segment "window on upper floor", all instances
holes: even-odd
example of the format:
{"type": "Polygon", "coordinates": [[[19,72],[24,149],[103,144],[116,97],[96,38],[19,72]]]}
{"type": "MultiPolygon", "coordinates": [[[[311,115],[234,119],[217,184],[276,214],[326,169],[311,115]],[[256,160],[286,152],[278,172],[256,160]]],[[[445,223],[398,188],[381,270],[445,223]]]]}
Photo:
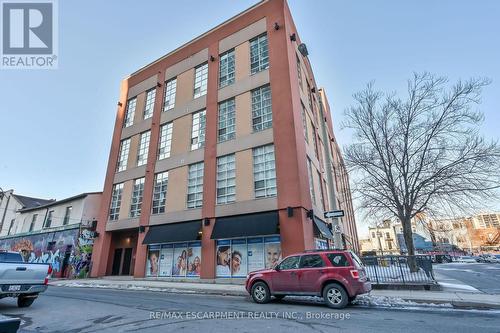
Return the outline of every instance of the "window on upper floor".
{"type": "Polygon", "coordinates": [[[252,90],[251,94],[252,110],[252,124],[254,132],[263,130],[272,127],[272,114],[271,91],[270,87],[271,86],[268,85],[252,90]]]}
{"type": "Polygon", "coordinates": [[[117,164],[116,171],[118,172],[126,170],[128,161],[128,157],[130,148],[130,143],[131,139],[129,138],[121,141],[120,146],[119,154],[117,164]]]}
{"type": "Polygon", "coordinates": [[[28,232],[29,230],[29,232],[33,231],[38,215],[39,214],[34,214],[32,217],[31,223],[30,224],[28,232]]]}
{"type": "Polygon", "coordinates": [[[10,223],[8,231],[8,235],[10,235],[12,232],[13,227],[15,223],[15,219],[12,219],[10,223]]]}
{"type": "Polygon", "coordinates": [[[71,216],[72,210],[73,209],[72,206],[67,206],[69,207],[66,207],[65,213],[63,221],[63,225],[66,225],[70,223],[71,216]]]}
{"type": "Polygon", "coordinates": [[[208,69],[208,63],[203,63],[205,64],[200,65],[195,68],[194,89],[194,98],[196,98],[205,95],[207,91],[208,69]]]}
{"type": "Polygon", "coordinates": [[[154,187],[153,191],[152,214],[158,214],[165,212],[168,181],[168,172],[163,172],[155,175],[154,187]]]}
{"type": "Polygon", "coordinates": [[[141,133],[139,143],[137,159],[137,166],[141,166],[147,163],[148,155],[150,140],[151,131],[146,131],[148,132],[141,133]]]}
{"type": "Polygon", "coordinates": [[[113,187],[111,200],[109,214],[109,220],[118,220],[121,204],[123,188],[123,183],[118,183],[120,184],[115,184],[113,187]]]}
{"type": "Polygon", "coordinates": [[[145,178],[143,176],[142,178],[136,179],[134,181],[130,207],[129,217],[134,218],[139,217],[141,214],[141,208],[143,199],[143,195],[145,178]]]}
{"type": "Polygon", "coordinates": [[[177,78],[174,78],[167,81],[166,81],[165,85],[164,100],[163,111],[166,111],[174,108],[175,106],[175,101],[177,82],[177,78]]]}
{"type": "Polygon", "coordinates": [[[253,161],[254,183],[255,198],[271,197],[276,196],[276,180],[275,165],[274,144],[258,147],[253,149],[253,161]]]}
{"type": "Polygon", "coordinates": [[[269,68],[269,62],[268,45],[267,34],[263,34],[251,40],[250,41],[250,56],[251,74],[254,74],[263,70],[269,68]]]}
{"type": "Polygon", "coordinates": [[[308,131],[307,120],[307,115],[305,110],[305,106],[301,103],[301,110],[302,120],[303,130],[306,142],[309,143],[308,131]]]}
{"type": "Polygon", "coordinates": [[[321,179],[321,175],[319,171],[317,171],[317,175],[319,183],[319,197],[321,209],[322,207],[325,212],[326,208],[325,210],[324,198],[324,194],[321,179]]]}
{"type": "Polygon", "coordinates": [[[219,87],[221,88],[234,83],[235,81],[235,53],[234,49],[232,49],[220,55],[219,59],[219,87]]]}
{"type": "Polygon", "coordinates": [[[298,76],[299,88],[300,90],[304,89],[302,87],[303,83],[302,78],[302,71],[300,58],[299,58],[297,54],[296,56],[297,70],[298,76]]]}
{"type": "Polygon", "coordinates": [[[152,88],[146,92],[146,97],[144,111],[144,119],[148,119],[148,118],[152,117],[154,109],[155,98],[156,94],[156,88],[152,88]]]}
{"type": "Polygon", "coordinates": [[[312,170],[312,165],[311,160],[307,157],[308,176],[310,193],[313,204],[317,203],[316,202],[316,197],[315,193],[313,177],[312,170]]]}
{"type": "Polygon", "coordinates": [[[235,154],[232,154],[223,156],[217,158],[217,179],[216,177],[217,185],[217,204],[223,204],[233,202],[235,201],[235,154]]]}
{"type": "Polygon", "coordinates": [[[160,127],[160,135],[158,153],[158,160],[159,160],[170,157],[171,147],[172,138],[173,124],[172,122],[165,124],[160,127]]]}
{"type": "Polygon", "coordinates": [[[134,98],[128,100],[126,109],[125,116],[124,120],[123,127],[128,127],[132,125],[134,120],[136,107],[137,100],[134,96],[134,98]]]}
{"type": "Polygon", "coordinates": [[[48,212],[45,222],[44,228],[50,228],[53,220],[53,215],[54,211],[52,210],[48,212]]]}
{"type": "Polygon", "coordinates": [[[187,203],[187,208],[195,208],[202,207],[203,203],[203,180],[204,166],[204,162],[200,162],[198,163],[190,165],[188,171],[188,180],[187,203]]]}
{"type": "Polygon", "coordinates": [[[192,122],[191,145],[191,150],[195,150],[204,147],[205,139],[206,115],[206,110],[202,110],[197,112],[193,113],[192,118],[192,122]]]}
{"type": "Polygon", "coordinates": [[[221,142],[233,139],[235,138],[235,100],[236,99],[232,98],[219,103],[218,118],[218,142],[221,142]]]}

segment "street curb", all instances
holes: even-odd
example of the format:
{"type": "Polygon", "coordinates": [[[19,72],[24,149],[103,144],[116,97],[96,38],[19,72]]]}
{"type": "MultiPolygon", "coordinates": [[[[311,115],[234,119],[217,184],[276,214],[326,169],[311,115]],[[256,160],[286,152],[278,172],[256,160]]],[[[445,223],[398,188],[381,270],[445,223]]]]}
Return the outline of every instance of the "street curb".
{"type": "MultiPolygon", "coordinates": [[[[235,296],[246,297],[250,295],[245,291],[233,291],[229,290],[225,291],[205,289],[207,290],[184,288],[171,288],[149,287],[137,287],[132,284],[119,286],[115,285],[86,286],[82,285],[76,286],[70,285],[49,283],[50,286],[55,287],[68,287],[85,288],[102,289],[125,290],[138,291],[161,292],[176,294],[193,294],[208,295],[231,296],[235,296]]],[[[410,302],[418,303],[423,305],[428,304],[440,305],[445,304],[451,304],[452,307],[456,309],[463,309],[467,310],[470,309],[487,310],[500,309],[500,304],[477,302],[465,301],[449,300],[421,299],[409,297],[405,297],[397,296],[402,300],[410,302]]]]}

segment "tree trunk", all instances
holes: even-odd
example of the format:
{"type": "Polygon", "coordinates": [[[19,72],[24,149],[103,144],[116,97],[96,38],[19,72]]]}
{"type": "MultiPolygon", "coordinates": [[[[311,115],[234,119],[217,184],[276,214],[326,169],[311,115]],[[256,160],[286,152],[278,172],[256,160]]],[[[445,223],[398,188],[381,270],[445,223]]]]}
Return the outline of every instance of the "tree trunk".
{"type": "Polygon", "coordinates": [[[416,262],[414,245],[413,241],[412,232],[411,220],[409,217],[405,216],[402,218],[400,218],[403,228],[403,234],[407,250],[408,260],[408,264],[411,272],[416,272],[418,271],[418,267],[416,262]]]}

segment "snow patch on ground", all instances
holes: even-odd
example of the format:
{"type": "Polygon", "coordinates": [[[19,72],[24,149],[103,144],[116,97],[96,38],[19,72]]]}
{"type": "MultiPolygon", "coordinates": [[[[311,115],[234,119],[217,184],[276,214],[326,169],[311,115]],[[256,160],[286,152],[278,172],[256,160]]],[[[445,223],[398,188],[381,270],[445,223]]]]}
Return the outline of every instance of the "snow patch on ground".
{"type": "Polygon", "coordinates": [[[400,298],[396,297],[383,296],[365,295],[359,295],[353,303],[353,304],[367,306],[390,307],[399,307],[397,308],[406,307],[427,307],[450,308],[454,307],[449,303],[436,304],[430,303],[423,303],[404,300],[400,298]]]}
{"type": "Polygon", "coordinates": [[[469,285],[463,284],[459,284],[443,282],[439,282],[439,283],[442,287],[449,288],[465,290],[471,291],[480,292],[479,290],[469,285]]]}
{"type": "Polygon", "coordinates": [[[115,284],[100,284],[94,283],[88,284],[84,284],[73,282],[75,283],[66,283],[59,286],[67,287],[90,288],[113,289],[129,290],[144,291],[166,292],[173,293],[204,293],[203,291],[187,290],[183,289],[169,288],[165,288],[151,287],[131,285],[115,284]]]}

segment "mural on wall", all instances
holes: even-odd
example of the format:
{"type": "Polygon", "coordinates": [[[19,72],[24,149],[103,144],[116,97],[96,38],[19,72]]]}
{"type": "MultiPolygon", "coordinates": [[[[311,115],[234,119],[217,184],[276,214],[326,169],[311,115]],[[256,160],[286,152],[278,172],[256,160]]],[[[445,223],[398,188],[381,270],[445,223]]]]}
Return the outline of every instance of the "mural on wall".
{"type": "Polygon", "coordinates": [[[36,263],[51,263],[54,277],[81,278],[87,277],[90,267],[94,233],[84,228],[81,233],[78,227],[73,229],[31,235],[0,240],[0,249],[10,251],[20,252],[23,257],[27,262],[36,263]]]}

